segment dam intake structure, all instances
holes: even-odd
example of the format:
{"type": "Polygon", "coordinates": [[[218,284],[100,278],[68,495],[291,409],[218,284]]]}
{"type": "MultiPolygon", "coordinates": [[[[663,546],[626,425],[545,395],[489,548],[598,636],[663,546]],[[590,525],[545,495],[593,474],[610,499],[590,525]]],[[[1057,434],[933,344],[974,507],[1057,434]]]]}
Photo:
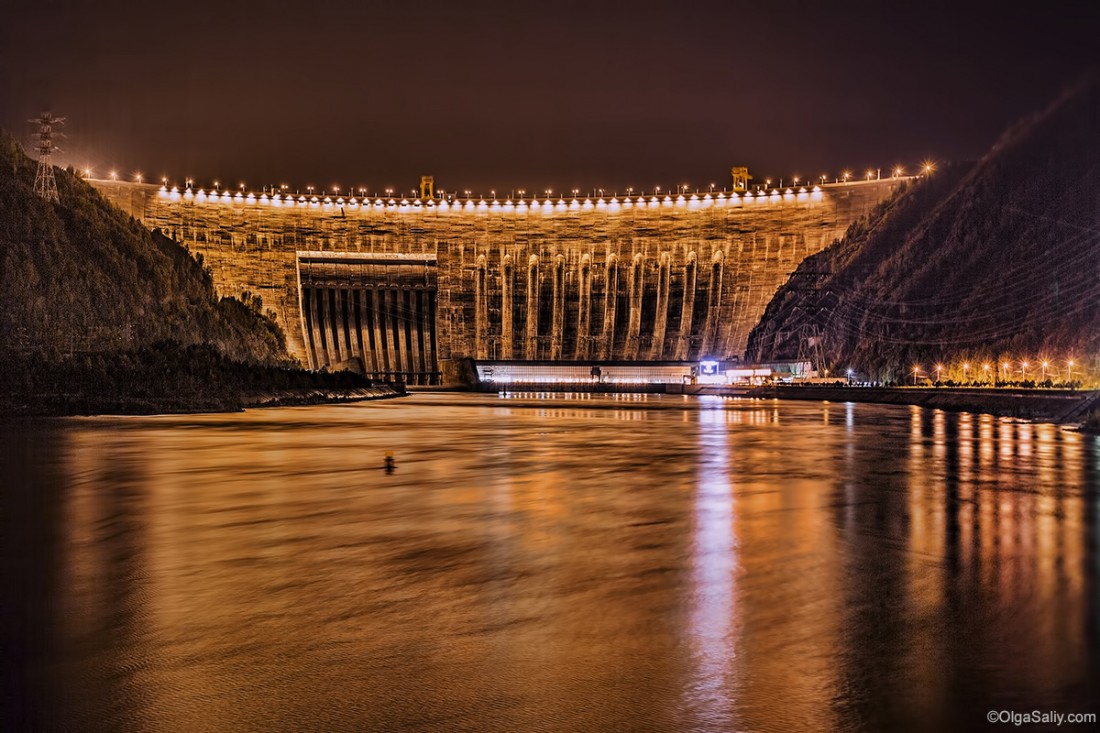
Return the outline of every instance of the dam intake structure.
{"type": "Polygon", "coordinates": [[[103,180],[90,181],[107,199],[148,226],[182,242],[209,267],[221,295],[259,294],[285,331],[290,353],[311,369],[350,368],[375,377],[418,384],[458,382],[462,359],[663,361],[738,357],[772,296],[804,258],[823,249],[908,179],[900,177],[778,190],[702,192],[645,196],[489,200],[435,196],[429,187],[416,199],[239,193],[103,180]]]}

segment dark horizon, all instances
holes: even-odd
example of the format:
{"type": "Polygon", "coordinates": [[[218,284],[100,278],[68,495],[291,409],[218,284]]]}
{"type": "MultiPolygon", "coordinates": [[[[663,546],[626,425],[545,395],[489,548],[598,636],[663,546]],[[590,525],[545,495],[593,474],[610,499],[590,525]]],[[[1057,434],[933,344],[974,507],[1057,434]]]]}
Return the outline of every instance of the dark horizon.
{"type": "Polygon", "coordinates": [[[244,7],[158,6],[112,2],[84,8],[17,3],[0,32],[0,92],[7,101],[0,124],[29,148],[32,117],[47,108],[68,119],[57,162],[127,179],[140,170],[147,180],[195,178],[198,185],[275,185],[410,190],[422,175],[434,175],[438,188],[479,194],[607,189],[727,185],[730,166],[747,165],[758,180],[879,169],[980,157],[1009,125],[1041,109],[1090,67],[1099,11],[1086,2],[1059,3],[1040,14],[991,4],[847,5],[843,9],[812,7],[784,13],[753,5],[706,4],[686,9],[657,4],[481,4],[474,8],[437,3],[366,5],[327,14],[326,9],[276,2],[244,7]]]}

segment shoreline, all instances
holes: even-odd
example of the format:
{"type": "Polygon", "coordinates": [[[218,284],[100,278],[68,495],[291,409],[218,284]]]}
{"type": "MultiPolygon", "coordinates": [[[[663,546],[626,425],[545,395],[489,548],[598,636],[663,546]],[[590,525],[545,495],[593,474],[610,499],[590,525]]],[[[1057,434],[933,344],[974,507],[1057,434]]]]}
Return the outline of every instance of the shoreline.
{"type": "MultiPolygon", "coordinates": [[[[839,385],[785,385],[748,388],[710,387],[702,389],[654,389],[629,391],[693,395],[713,395],[801,401],[906,405],[957,412],[972,412],[1073,426],[1082,433],[1100,436],[1100,427],[1087,423],[1088,415],[1100,412],[1100,390],[1007,390],[937,387],[854,387],[839,385]]],[[[0,400],[0,410],[6,417],[48,418],[55,417],[168,415],[241,412],[250,409],[338,404],[399,398],[419,394],[446,393],[486,393],[492,390],[456,386],[414,387],[400,392],[386,383],[372,386],[339,390],[282,390],[250,394],[229,400],[210,398],[189,401],[177,397],[98,400],[72,395],[48,395],[36,397],[37,405],[17,404],[9,395],[0,400]]],[[[543,387],[537,391],[574,391],[543,387]]]]}
{"type": "Polygon", "coordinates": [[[19,404],[8,395],[0,401],[0,410],[6,417],[23,418],[166,415],[242,412],[247,409],[334,404],[390,399],[408,396],[409,392],[400,392],[386,384],[368,387],[339,390],[284,390],[252,394],[229,399],[210,398],[191,400],[170,397],[158,398],[139,398],[116,400],[98,400],[84,396],[62,395],[36,396],[19,404]]]}
{"type": "MultiPolygon", "coordinates": [[[[570,392],[605,394],[621,393],[740,397],[809,401],[907,405],[957,412],[972,412],[1073,426],[1086,434],[1100,434],[1096,416],[1100,415],[1100,390],[1015,389],[943,387],[864,387],[839,385],[773,385],[753,387],[745,386],[657,384],[644,385],[586,384],[512,384],[507,392],[553,393],[570,392]]],[[[495,385],[482,383],[472,388],[474,392],[490,393],[498,391],[495,385]]]]}
{"type": "Polygon", "coordinates": [[[972,388],[926,387],[862,387],[809,385],[805,386],[778,386],[758,387],[747,394],[751,396],[790,400],[849,402],[880,404],[909,405],[955,412],[973,412],[1067,425],[1075,425],[1084,433],[1097,434],[1097,428],[1085,425],[1090,413],[1100,410],[1100,390],[1069,390],[1027,389],[1013,390],[972,388]]]}

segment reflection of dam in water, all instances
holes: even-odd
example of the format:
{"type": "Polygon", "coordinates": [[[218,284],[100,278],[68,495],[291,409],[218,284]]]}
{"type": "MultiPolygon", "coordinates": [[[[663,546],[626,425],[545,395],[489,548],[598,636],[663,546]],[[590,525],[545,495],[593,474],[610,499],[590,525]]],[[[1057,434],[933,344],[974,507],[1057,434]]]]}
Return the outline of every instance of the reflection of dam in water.
{"type": "Polygon", "coordinates": [[[291,353],[311,368],[346,366],[372,374],[404,377],[414,382],[454,380],[462,358],[549,360],[669,360],[738,356],[772,295],[805,257],[823,249],[899,185],[899,178],[769,192],[725,192],[618,198],[485,201],[433,197],[412,200],[350,199],[206,192],[110,181],[93,182],[117,206],[184,243],[212,269],[220,293],[230,295],[248,291],[261,295],[284,329],[291,353]]]}
{"type": "MultiPolygon", "coordinates": [[[[14,708],[29,715],[5,730],[155,730],[162,733],[247,730],[420,731],[438,730],[861,731],[973,730],[991,708],[1094,711],[1100,688],[1100,501],[1100,438],[1050,425],[976,414],[883,405],[631,395],[554,395],[545,399],[466,394],[422,394],[411,400],[180,415],[3,422],[9,501],[1,517],[9,564],[4,645],[14,708]],[[383,455],[397,447],[395,474],[379,471],[383,455]]],[[[1057,730],[1095,731],[1096,723],[1057,730]]]]}

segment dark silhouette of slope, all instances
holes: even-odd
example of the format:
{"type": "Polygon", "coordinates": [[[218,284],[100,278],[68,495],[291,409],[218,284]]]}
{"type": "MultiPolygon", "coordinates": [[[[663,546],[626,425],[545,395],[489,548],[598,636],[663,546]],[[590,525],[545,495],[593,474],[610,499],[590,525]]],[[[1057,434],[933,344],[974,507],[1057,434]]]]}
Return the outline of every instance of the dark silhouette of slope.
{"type": "Polygon", "coordinates": [[[52,205],[32,193],[36,162],[28,158],[9,136],[0,134],[0,333],[4,334],[0,349],[59,357],[69,353],[134,348],[169,340],[185,345],[207,343],[237,361],[268,365],[288,360],[279,327],[258,312],[263,305],[254,299],[217,298],[210,275],[181,246],[115,210],[94,189],[70,173],[56,171],[61,205],[52,205]]]}
{"type": "Polygon", "coordinates": [[[261,299],[245,293],[241,300],[217,297],[210,274],[178,244],[121,213],[71,172],[56,171],[61,204],[47,203],[32,192],[36,165],[7,134],[0,133],[0,374],[0,414],[52,414],[110,412],[148,412],[235,409],[247,404],[321,401],[333,397],[393,394],[357,374],[315,374],[301,370],[287,356],[283,334],[275,323],[263,315],[261,299]]]}
{"type": "Polygon", "coordinates": [[[958,365],[968,361],[1052,357],[1096,360],[1100,345],[1100,146],[1096,139],[1100,124],[1100,92],[1095,78],[1089,78],[1033,118],[1016,125],[974,166],[953,165],[918,181],[880,207],[871,217],[853,226],[843,239],[805,261],[776,295],[749,339],[749,358],[766,360],[802,357],[820,349],[825,366],[835,369],[851,367],[879,379],[901,379],[917,364],[939,362],[958,365]]]}

